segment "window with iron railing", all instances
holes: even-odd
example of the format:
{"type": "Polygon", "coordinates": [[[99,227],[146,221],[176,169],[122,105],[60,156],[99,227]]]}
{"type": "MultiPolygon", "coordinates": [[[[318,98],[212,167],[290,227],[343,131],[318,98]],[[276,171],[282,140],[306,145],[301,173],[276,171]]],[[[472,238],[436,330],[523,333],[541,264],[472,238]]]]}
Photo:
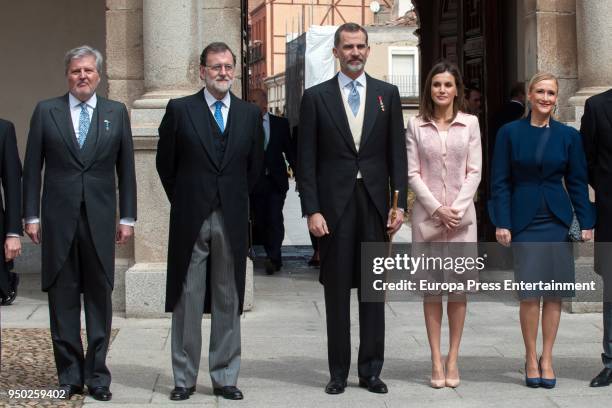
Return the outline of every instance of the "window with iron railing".
{"type": "Polygon", "coordinates": [[[418,48],[411,46],[393,46],[388,48],[389,58],[389,69],[386,81],[397,86],[400,92],[400,96],[404,98],[413,98],[419,96],[418,48]]]}
{"type": "Polygon", "coordinates": [[[418,76],[414,75],[385,75],[385,81],[397,86],[400,93],[400,97],[419,97],[419,81],[418,76]]]}

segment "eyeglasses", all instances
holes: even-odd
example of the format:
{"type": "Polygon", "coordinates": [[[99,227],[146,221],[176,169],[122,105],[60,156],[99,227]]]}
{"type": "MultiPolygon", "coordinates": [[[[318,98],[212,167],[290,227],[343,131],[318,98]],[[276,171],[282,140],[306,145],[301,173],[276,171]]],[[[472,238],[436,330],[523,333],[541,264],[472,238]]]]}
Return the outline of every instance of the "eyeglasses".
{"type": "Polygon", "coordinates": [[[209,66],[205,66],[209,69],[214,72],[219,72],[224,68],[226,72],[233,72],[235,68],[233,65],[229,64],[224,64],[226,65],[220,64],[216,64],[218,65],[209,66]]]}

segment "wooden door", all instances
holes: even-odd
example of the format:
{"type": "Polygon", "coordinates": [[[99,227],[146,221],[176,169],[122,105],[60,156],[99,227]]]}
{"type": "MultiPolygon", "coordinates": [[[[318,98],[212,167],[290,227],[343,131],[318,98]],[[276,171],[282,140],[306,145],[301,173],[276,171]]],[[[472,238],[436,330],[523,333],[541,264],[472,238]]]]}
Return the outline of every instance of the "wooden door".
{"type": "Polygon", "coordinates": [[[489,187],[490,150],[488,129],[493,120],[492,112],[497,112],[503,101],[503,87],[504,69],[501,56],[501,10],[497,1],[479,0],[413,0],[419,17],[420,27],[418,31],[421,56],[421,76],[423,83],[431,66],[441,59],[447,59],[457,64],[461,71],[466,85],[479,88],[483,94],[482,112],[480,116],[483,156],[483,178],[479,189],[476,206],[479,225],[479,240],[494,240],[494,231],[489,221],[486,211],[486,204],[489,194],[489,187]]]}

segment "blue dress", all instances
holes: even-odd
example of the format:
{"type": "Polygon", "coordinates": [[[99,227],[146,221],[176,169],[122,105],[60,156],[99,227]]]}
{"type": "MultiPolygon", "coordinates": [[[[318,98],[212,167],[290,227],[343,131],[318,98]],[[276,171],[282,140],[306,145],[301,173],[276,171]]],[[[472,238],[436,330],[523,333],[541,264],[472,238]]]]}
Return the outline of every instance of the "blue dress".
{"type": "MultiPolygon", "coordinates": [[[[575,282],[572,246],[568,239],[568,230],[575,212],[582,229],[591,229],[595,222],[594,208],[588,197],[587,176],[587,166],[580,136],[577,130],[551,119],[548,129],[531,126],[529,117],[505,125],[498,131],[491,170],[491,199],[488,204],[489,216],[496,227],[509,229],[512,233],[515,281],[529,283],[540,282],[575,282]]],[[[521,299],[543,296],[558,297],[574,297],[574,290],[556,291],[528,290],[518,292],[521,299]]]]}

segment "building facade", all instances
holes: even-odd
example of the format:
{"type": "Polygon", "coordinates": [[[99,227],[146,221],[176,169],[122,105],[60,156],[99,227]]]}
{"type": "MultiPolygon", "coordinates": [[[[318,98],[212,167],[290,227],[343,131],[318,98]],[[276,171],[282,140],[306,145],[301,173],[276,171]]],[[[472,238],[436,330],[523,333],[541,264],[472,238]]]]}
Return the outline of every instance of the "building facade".
{"type": "Polygon", "coordinates": [[[346,22],[354,22],[364,25],[369,25],[375,22],[383,22],[388,20],[393,6],[393,0],[383,0],[379,2],[381,6],[380,11],[373,13],[369,6],[371,2],[363,0],[336,0],[332,2],[320,0],[254,0],[249,2],[250,52],[250,72],[249,89],[263,88],[265,79],[284,73],[285,69],[286,43],[309,29],[311,25],[340,25],[346,22]]]}

